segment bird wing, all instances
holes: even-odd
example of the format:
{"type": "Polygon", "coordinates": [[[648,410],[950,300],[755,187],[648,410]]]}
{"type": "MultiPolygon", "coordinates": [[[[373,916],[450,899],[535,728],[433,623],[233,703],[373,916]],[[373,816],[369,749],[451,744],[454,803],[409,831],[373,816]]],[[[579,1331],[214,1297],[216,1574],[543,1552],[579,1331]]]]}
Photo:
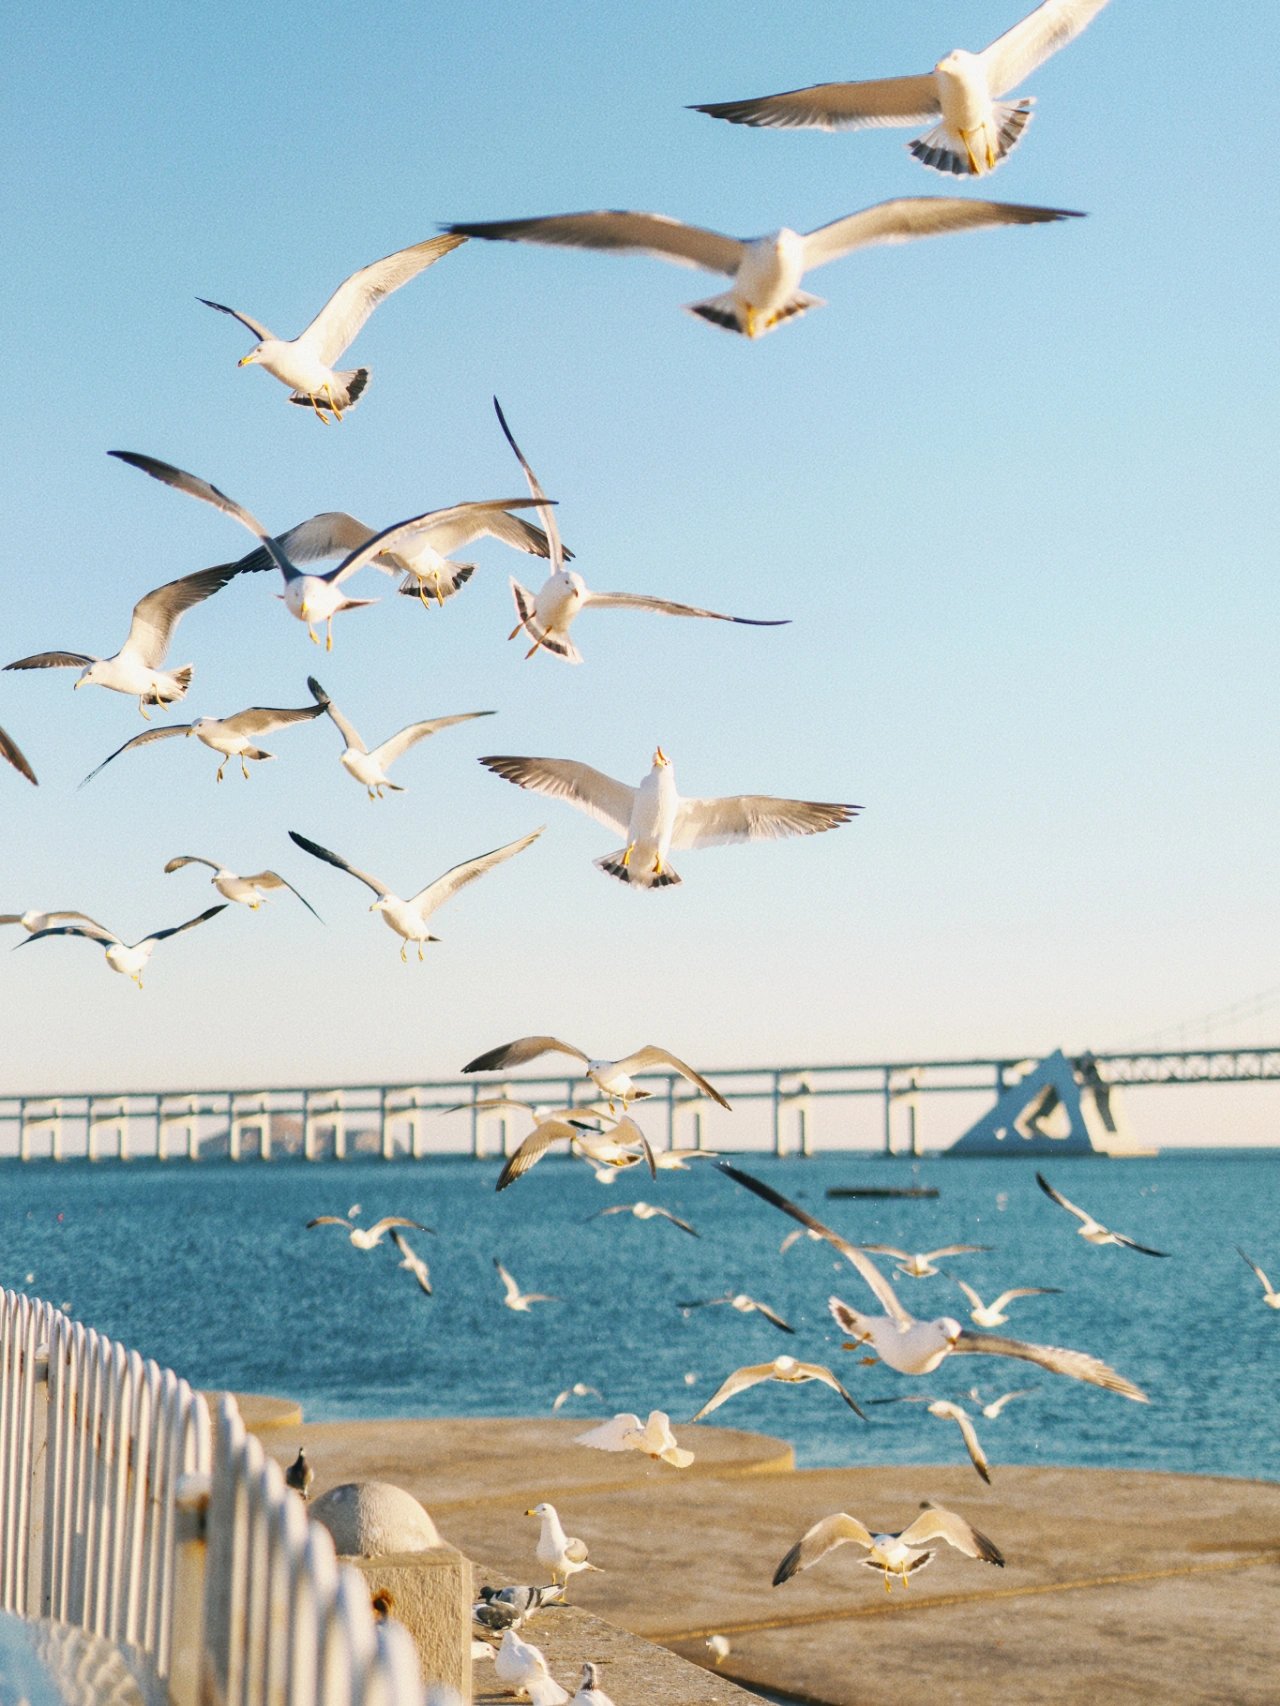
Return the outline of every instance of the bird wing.
{"type": "Polygon", "coordinates": [[[730,843],[816,833],[835,828],[851,820],[862,809],[857,806],[792,800],[753,795],[704,799],[686,798],[679,802],[671,845],[673,849],[705,847],[730,843]]]}
{"type": "MultiPolygon", "coordinates": [[[[1060,1294],[1060,1288],[1013,1288],[1002,1292],[992,1305],[993,1310],[997,1312],[1001,1311],[1007,1303],[1016,1298],[1037,1295],[1055,1295],[1060,1294]]],[[[974,1299],[976,1305],[981,1304],[975,1294],[969,1293],[974,1299]]],[[[968,1291],[967,1287],[963,1288],[968,1291]]]]}
{"type": "Polygon", "coordinates": [[[378,1239],[392,1229],[402,1227],[430,1232],[433,1230],[409,1218],[397,1216],[386,1216],[367,1228],[370,1238],[378,1239]]]}
{"type": "Polygon", "coordinates": [[[518,1285],[511,1273],[504,1267],[498,1259],[493,1259],[494,1266],[504,1286],[507,1298],[517,1298],[520,1294],[518,1285]]]}
{"type": "Polygon", "coordinates": [[[450,224],[449,231],[479,238],[524,241],[601,250],[643,252],[681,264],[732,275],[738,270],[746,245],[741,240],[657,214],[619,210],[598,210],[504,221],[450,224]]]}
{"type": "Polygon", "coordinates": [[[390,1238],[404,1259],[404,1263],[413,1274],[422,1291],[428,1295],[432,1295],[428,1266],[424,1259],[410,1246],[402,1233],[397,1230],[391,1230],[390,1238]]]}
{"type": "Polygon", "coordinates": [[[354,726],[336,706],[326,691],[313,676],[308,676],[307,685],[316,701],[328,714],[342,736],[348,749],[361,753],[367,753],[368,749],[361,736],[354,726]]]}
{"type": "Polygon", "coordinates": [[[289,831],[290,837],[297,845],[317,858],[329,863],[351,875],[363,883],[380,898],[387,896],[391,891],[377,879],[353,866],[340,856],[311,841],[294,831],[289,831]]]}
{"type": "Polygon", "coordinates": [[[102,944],[120,943],[121,939],[114,933],[90,921],[88,925],[69,925],[49,927],[31,933],[16,946],[21,947],[48,936],[80,936],[102,944]]]}
{"type": "Polygon", "coordinates": [[[1018,85],[1028,74],[1084,30],[1098,12],[1107,4],[1107,0],[1048,0],[989,45],[981,54],[991,95],[998,98],[1018,85]]]}
{"type": "Polygon", "coordinates": [[[21,670],[63,667],[86,667],[96,660],[87,654],[77,654],[65,651],[52,651],[32,655],[3,666],[7,670],[21,670]]]}
{"type": "Polygon", "coordinates": [[[1051,222],[1082,215],[1072,211],[955,197],[908,197],[882,202],[805,234],[805,270],[833,261],[857,249],[1001,225],[1051,222]]]}
{"type": "Polygon", "coordinates": [[[667,1219],[673,1224],[690,1235],[699,1236],[691,1224],[664,1208],[655,1206],[653,1212],[659,1216],[667,1219]]]}
{"type": "Polygon", "coordinates": [[[241,572],[239,561],[213,566],[167,583],[145,595],[134,607],[129,631],[122,650],[128,650],[150,668],[158,669],[163,663],[169,647],[173,631],[182,614],[218,591],[241,572]]]}
{"type": "Polygon", "coordinates": [[[1093,1217],[1069,1201],[1050,1185],[1041,1173],[1037,1172],[1035,1176],[1037,1183],[1044,1193],[1062,1208],[1083,1222],[1093,1221],[1093,1217]]]}
{"type": "Polygon", "coordinates": [[[327,707],[318,703],[306,707],[294,708],[251,707],[222,720],[222,727],[234,735],[259,735],[300,721],[311,720],[323,714],[327,707]]]}
{"type": "Polygon", "coordinates": [[[538,479],[513,436],[496,395],[493,400],[496,415],[502,430],[525,475],[532,498],[537,502],[539,517],[546,531],[550,566],[553,573],[562,571],[564,558],[562,545],[553,508],[548,501],[538,479]]]}
{"type": "Polygon", "coordinates": [[[527,1063],[549,1052],[563,1053],[584,1063],[590,1059],[581,1049],[550,1036],[529,1036],[497,1047],[473,1059],[462,1068],[463,1073],[495,1071],[527,1063]]]}
{"type": "Polygon", "coordinates": [[[873,1536],[861,1522],[843,1511],[824,1518],[812,1526],[788,1552],[775,1571],[773,1585],[780,1585],[796,1574],[817,1562],[829,1552],[842,1544],[854,1543],[868,1549],[873,1545],[873,1536]]]}
{"type": "Polygon", "coordinates": [[[22,775],[32,783],[38,785],[36,776],[28,761],[17,744],[4,729],[0,727],[0,755],[22,775]]]}
{"type": "Polygon", "coordinates": [[[310,1229],[316,1226],[332,1224],[340,1225],[349,1229],[352,1223],[347,1218],[329,1215],[324,1215],[309,1220],[306,1224],[306,1228],[310,1229]]]}
{"type": "Polygon", "coordinates": [[[116,758],[131,748],[188,733],[192,725],[172,725],[145,731],[125,742],[105,759],[79,783],[77,787],[82,787],[116,758]]]}
{"type": "Polygon", "coordinates": [[[464,502],[425,514],[404,537],[402,544],[407,550],[420,541],[428,544],[444,557],[483,536],[497,537],[523,551],[542,556],[547,554],[545,536],[524,519],[510,514],[511,509],[539,507],[539,499],[535,497],[464,502]]]}
{"type": "Polygon", "coordinates": [[[292,567],[280,549],[278,543],[249,511],[208,482],[174,466],[142,454],[111,450],[108,454],[146,473],[152,478],[212,505],[239,522],[258,537],[287,577],[292,567]]]}
{"type": "Polygon", "coordinates": [[[866,1244],[860,1247],[868,1251],[887,1255],[899,1261],[909,1261],[912,1254],[894,1247],[878,1244],[866,1244]]]}
{"type": "Polygon", "coordinates": [[[705,1095],[725,1109],[729,1109],[730,1105],[708,1080],[670,1052],[655,1045],[647,1045],[615,1063],[615,1069],[630,1077],[651,1067],[668,1066],[694,1085],[705,1095]]]}
{"type": "Polygon", "coordinates": [[[732,1296],[727,1294],[716,1298],[701,1300],[676,1300],[676,1307],[683,1309],[691,1309],[726,1304],[732,1302],[732,1296]]]}
{"type": "Polygon", "coordinates": [[[227,903],[224,902],[211,907],[199,915],[176,926],[152,932],[132,946],[140,947],[147,942],[159,942],[187,931],[209,920],[226,908],[227,903]]]}
{"type": "Polygon", "coordinates": [[[332,365],[352,341],[375,308],[390,294],[459,245],[463,238],[457,235],[442,235],[410,246],[363,267],[343,281],[296,341],[306,340],[326,365],[332,365]]]}
{"type": "Polygon", "coordinates": [[[324,922],[314,908],[290,882],[278,873],[271,870],[265,870],[258,873],[245,876],[244,880],[261,889],[268,890],[283,888],[294,894],[299,900],[319,921],[324,922]]]}
{"type": "Polygon", "coordinates": [[[188,865],[197,864],[205,866],[215,871],[220,869],[219,865],[215,862],[199,856],[178,856],[171,859],[164,865],[163,870],[165,874],[170,874],[188,865]]]}
{"type": "Polygon", "coordinates": [[[724,1161],[717,1161],[716,1166],[736,1181],[798,1221],[811,1232],[828,1241],[850,1261],[886,1311],[900,1326],[909,1327],[915,1320],[899,1301],[890,1283],[859,1247],[851,1243],[761,1181],[724,1161]]]}
{"type": "Polygon", "coordinates": [[[768,626],[789,625],[790,619],[754,619],[742,618],[642,594],[588,592],[583,603],[600,608],[639,608],[675,616],[714,619],[741,625],[768,626]]]}
{"type": "Polygon", "coordinates": [[[489,770],[516,785],[566,801],[607,826],[625,834],[629,824],[636,790],[584,764],[572,760],[515,756],[486,756],[478,760],[489,770]]]}
{"type": "Polygon", "coordinates": [[[495,1189],[499,1192],[530,1170],[554,1143],[562,1141],[572,1142],[580,1135],[575,1127],[559,1120],[545,1120],[517,1148],[507,1159],[496,1182],[495,1189]]]}
{"type": "MultiPolygon", "coordinates": [[[[374,535],[375,531],[345,512],[322,512],[277,536],[277,544],[293,564],[312,562],[356,550],[374,535]]],[[[264,545],[241,558],[238,565],[240,573],[262,571],[277,567],[278,562],[264,545]]]]}
{"type": "Polygon", "coordinates": [[[933,1539],[941,1539],[968,1556],[1003,1567],[1004,1561],[1003,1555],[990,1539],[975,1529],[962,1516],[940,1507],[929,1505],[898,1537],[904,1545],[917,1546],[933,1539]]]}
{"type": "Polygon", "coordinates": [[[445,728],[479,718],[497,714],[490,711],[456,714],[418,722],[407,726],[369,753],[384,769],[415,744],[445,728]]]}
{"type": "Polygon", "coordinates": [[[823,83],[761,97],[698,105],[691,108],[717,118],[754,127],[844,129],[913,124],[939,116],[941,109],[934,74],[928,74],[854,82],[823,83]]]}
{"type": "Polygon", "coordinates": [[[984,1412],[992,1419],[996,1418],[1007,1404],[1015,1399],[1029,1395],[1038,1389],[1036,1388],[1013,1390],[1003,1395],[985,1408],[984,1412]]]}
{"type": "Polygon", "coordinates": [[[823,1383],[838,1393],[850,1408],[863,1420],[867,1419],[863,1411],[837,1377],[823,1365],[801,1362],[797,1367],[811,1378],[823,1383]]]}
{"type": "Polygon", "coordinates": [[[763,1364],[745,1366],[733,1372],[690,1420],[696,1422],[718,1408],[731,1397],[772,1376],[774,1369],[773,1362],[763,1364]]]}
{"type": "Polygon", "coordinates": [[[455,866],[408,900],[407,904],[415,909],[424,920],[462,888],[531,845],[543,832],[544,826],[516,840],[455,866]]]}
{"type": "Polygon", "coordinates": [[[197,298],[198,301],[214,310],[221,312],[237,320],[251,332],[259,342],[272,339],[274,335],[266,326],[242,312],[209,299],[197,298]]]}
{"type": "Polygon", "coordinates": [[[921,1253],[927,1262],[931,1262],[937,1259],[963,1253],[989,1252],[993,1248],[988,1246],[977,1246],[965,1244],[956,1244],[921,1253]]]}
{"type": "Polygon", "coordinates": [[[1144,1392],[1099,1359],[1078,1351],[1018,1341],[1000,1336],[963,1329],[952,1348],[953,1354],[983,1354],[1009,1356],[1033,1362],[1053,1372],[1116,1392],[1138,1402],[1150,1402],[1144,1392]]]}
{"type": "Polygon", "coordinates": [[[760,1313],[769,1321],[780,1329],[790,1334],[794,1334],[795,1330],[788,1322],[770,1307],[752,1298],[755,1311],[760,1313]]]}
{"type": "Polygon", "coordinates": [[[967,1412],[959,1405],[945,1401],[934,1401],[930,1408],[933,1413],[955,1421],[959,1428],[973,1466],[982,1479],[989,1484],[991,1480],[988,1461],[982,1448],[972,1421],[967,1412]]]}
{"type": "Polygon", "coordinates": [[[1112,1231],[1111,1235],[1119,1244],[1154,1257],[1168,1257],[1169,1253],[1145,1246],[1126,1236],[1112,1231]]]}
{"type": "Polygon", "coordinates": [[[1237,1246],[1237,1252],[1249,1267],[1262,1285],[1266,1293],[1272,1294],[1272,1288],[1269,1280],[1264,1271],[1245,1254],[1241,1248],[1237,1246]]]}

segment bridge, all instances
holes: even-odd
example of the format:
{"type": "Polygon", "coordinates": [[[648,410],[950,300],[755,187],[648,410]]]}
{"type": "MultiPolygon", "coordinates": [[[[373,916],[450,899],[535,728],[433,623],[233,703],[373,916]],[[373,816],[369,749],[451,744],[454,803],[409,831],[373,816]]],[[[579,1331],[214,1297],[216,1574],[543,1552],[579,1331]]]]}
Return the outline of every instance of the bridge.
{"type": "MultiPolygon", "coordinates": [[[[780,1155],[823,1149],[879,1149],[886,1155],[921,1153],[921,1107],[926,1098],[967,1097],[972,1108],[992,1104],[955,1146],[956,1154],[1043,1150],[1144,1154],[1122,1119],[1120,1092],[1155,1086],[1280,1082],[1280,1045],[1107,1053],[728,1068],[706,1074],[747,1117],[726,1115],[675,1074],[646,1075],[645,1131],[658,1147],[756,1148],[780,1155]]],[[[476,1104],[501,1092],[556,1105],[589,1101],[590,1084],[579,1076],[559,1074],[496,1081],[469,1077],[383,1084],[17,1094],[0,1092],[0,1160],[120,1160],[416,1159],[445,1155],[500,1156],[525,1133],[516,1115],[487,1113],[476,1104]]]]}

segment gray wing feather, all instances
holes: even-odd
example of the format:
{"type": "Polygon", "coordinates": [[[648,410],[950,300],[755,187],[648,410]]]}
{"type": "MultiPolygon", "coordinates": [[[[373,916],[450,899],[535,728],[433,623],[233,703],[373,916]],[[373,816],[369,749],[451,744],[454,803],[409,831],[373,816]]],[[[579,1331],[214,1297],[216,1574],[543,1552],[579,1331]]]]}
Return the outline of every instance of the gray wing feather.
{"type": "Polygon", "coordinates": [[[373,750],[371,756],[378,760],[384,768],[417,743],[448,727],[496,714],[489,711],[455,714],[419,722],[405,727],[373,750]]]}
{"type": "Polygon", "coordinates": [[[146,731],[126,741],[85,777],[78,786],[82,787],[110,763],[129,749],[156,741],[187,734],[192,725],[173,725],[146,731]]]}
{"type": "Polygon", "coordinates": [[[1053,1372],[1118,1393],[1138,1402],[1149,1402],[1147,1395],[1138,1387],[1097,1358],[1085,1353],[1058,1347],[1039,1345],[963,1329],[952,1349],[953,1354],[982,1354],[1008,1356],[1030,1361],[1053,1372]]]}
{"type": "Polygon", "coordinates": [[[424,920],[462,888],[531,845],[543,832],[542,827],[510,843],[454,867],[410,899],[407,903],[416,909],[424,920]]]}
{"type": "Polygon", "coordinates": [[[999,97],[1014,88],[1033,70],[1082,32],[1108,0],[1047,0],[1043,4],[989,45],[981,55],[987,70],[988,86],[993,97],[999,97]]]}
{"type": "Polygon", "coordinates": [[[234,734],[241,735],[265,734],[271,731],[297,722],[314,719],[324,714],[327,708],[324,704],[318,703],[309,706],[296,708],[251,707],[222,720],[223,728],[234,734]]]}
{"type": "Polygon", "coordinates": [[[29,762],[17,744],[4,729],[0,727],[0,755],[16,770],[33,784],[37,784],[37,779],[29,762]]]}
{"type": "Polygon", "coordinates": [[[941,111],[935,75],[929,74],[855,82],[833,82],[809,86],[762,97],[698,105],[691,109],[731,122],[755,127],[790,128],[852,129],[913,124],[937,117],[941,111]]]}
{"type": "Polygon", "coordinates": [[[349,345],[374,310],[385,298],[459,245],[463,238],[455,234],[431,238],[403,249],[361,268],[343,281],[296,341],[306,340],[326,364],[331,365],[349,345]]]}
{"type": "Polygon", "coordinates": [[[527,1063],[549,1052],[562,1053],[585,1063],[590,1059],[583,1051],[552,1036],[530,1036],[502,1045],[474,1058],[461,1069],[465,1073],[502,1070],[527,1063]]]}
{"type": "Polygon", "coordinates": [[[243,324],[255,337],[260,342],[270,339],[274,336],[266,326],[242,312],[209,299],[197,298],[202,304],[231,317],[243,324]]]}
{"type": "Polygon", "coordinates": [[[163,870],[165,874],[171,874],[179,869],[192,864],[199,864],[216,871],[220,868],[215,862],[199,856],[178,856],[171,859],[164,865],[163,870]]]}
{"type": "Polygon", "coordinates": [[[530,757],[486,756],[479,760],[487,769],[518,786],[564,800],[620,833],[625,833],[630,819],[635,790],[589,766],[576,761],[530,757]]]}
{"type": "Polygon", "coordinates": [[[657,214],[619,210],[600,210],[522,219],[451,225],[449,231],[485,239],[514,240],[602,250],[642,252],[683,264],[730,275],[736,273],[746,247],[741,240],[657,214]]]}
{"type": "Polygon", "coordinates": [[[21,670],[63,667],[86,667],[96,660],[90,656],[62,651],[51,651],[17,660],[5,666],[5,670],[21,670]]]}
{"type": "Polygon", "coordinates": [[[563,551],[554,511],[546,499],[541,485],[511,432],[496,395],[493,399],[495,411],[502,430],[525,475],[532,496],[538,503],[538,513],[546,531],[552,572],[559,572],[563,564],[563,551]]]}
{"type": "Polygon", "coordinates": [[[335,853],[309,840],[291,829],[288,833],[295,844],[315,857],[329,863],[353,876],[381,898],[389,894],[390,890],[376,878],[360,870],[335,853]]]}
{"type": "Polygon", "coordinates": [[[152,932],[140,942],[132,945],[136,947],[147,941],[158,942],[185,932],[211,919],[226,908],[228,903],[224,902],[213,906],[197,916],[177,926],[152,932]]]}
{"type": "Polygon", "coordinates": [[[602,608],[622,608],[626,607],[646,609],[674,616],[713,619],[742,625],[765,626],[789,625],[790,619],[754,619],[742,618],[642,594],[589,592],[583,603],[602,608]]]}
{"type": "Polygon", "coordinates": [[[680,802],[671,843],[672,849],[701,847],[764,839],[775,839],[830,830],[851,820],[862,808],[855,806],[747,795],[707,799],[685,799],[680,802]]]}
{"type": "Polygon", "coordinates": [[[857,249],[1003,225],[1053,222],[1084,215],[1074,211],[955,197],[908,197],[887,201],[844,217],[805,235],[805,268],[823,265],[857,249]]]}

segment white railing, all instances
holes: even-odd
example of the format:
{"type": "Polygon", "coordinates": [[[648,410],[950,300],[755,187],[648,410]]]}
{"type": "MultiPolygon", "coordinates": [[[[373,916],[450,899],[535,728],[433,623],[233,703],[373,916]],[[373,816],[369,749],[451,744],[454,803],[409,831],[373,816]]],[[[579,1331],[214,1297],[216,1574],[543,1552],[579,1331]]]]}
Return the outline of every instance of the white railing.
{"type": "Polygon", "coordinates": [[[421,1690],[414,1644],[402,1628],[376,1624],[362,1576],[338,1564],[327,1531],[312,1522],[257,1439],[247,1433],[233,1398],[220,1395],[212,1423],[207,1402],[186,1381],[36,1299],[0,1291],[0,1610],[57,1620],[105,1637],[142,1661],[177,1706],[419,1706],[421,1690]]]}

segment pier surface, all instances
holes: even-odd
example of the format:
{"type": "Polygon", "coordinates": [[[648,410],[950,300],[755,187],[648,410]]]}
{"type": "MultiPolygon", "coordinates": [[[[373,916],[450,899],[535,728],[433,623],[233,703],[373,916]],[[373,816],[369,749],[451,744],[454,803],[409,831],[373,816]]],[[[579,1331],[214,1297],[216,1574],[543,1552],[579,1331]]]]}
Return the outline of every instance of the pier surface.
{"type": "MultiPolygon", "coordinates": [[[[505,1580],[535,1581],[537,1525],[523,1513],[542,1499],[555,1503],[568,1532],[583,1537],[602,1572],[575,1576],[569,1598],[609,1622],[706,1664],[705,1636],[724,1633],[732,1644],[720,1678],[828,1706],[862,1706],[921,1692],[932,1703],[1008,1702],[1012,1706],[1158,1701],[1186,1706],[1273,1706],[1280,1676],[1280,1484],[1124,1470],[996,1467],[988,1488],[965,1466],[797,1470],[785,1441],[710,1425],[677,1429],[697,1460],[683,1472],[633,1454],[605,1454],[572,1444],[589,1418],[357,1421],[295,1425],[289,1412],[264,1412],[259,1424],[264,1444],[284,1464],[304,1445],[316,1472],[316,1491],[352,1479],[388,1479],[418,1496],[448,1540],[505,1580]],[[779,1589],[769,1586],[774,1567],[794,1540],[820,1516],[844,1509],[877,1530],[906,1527],[926,1498],[958,1511],[996,1542],[1008,1562],[1003,1570],[969,1560],[943,1546],[930,1566],[886,1595],[879,1573],[859,1567],[860,1548],[846,1546],[779,1589]]],[[[554,1615],[544,1614],[532,1631],[562,1682],[584,1655],[556,1637],[554,1615]]],[[[619,1706],[640,1702],[614,1675],[619,1706]]]]}

